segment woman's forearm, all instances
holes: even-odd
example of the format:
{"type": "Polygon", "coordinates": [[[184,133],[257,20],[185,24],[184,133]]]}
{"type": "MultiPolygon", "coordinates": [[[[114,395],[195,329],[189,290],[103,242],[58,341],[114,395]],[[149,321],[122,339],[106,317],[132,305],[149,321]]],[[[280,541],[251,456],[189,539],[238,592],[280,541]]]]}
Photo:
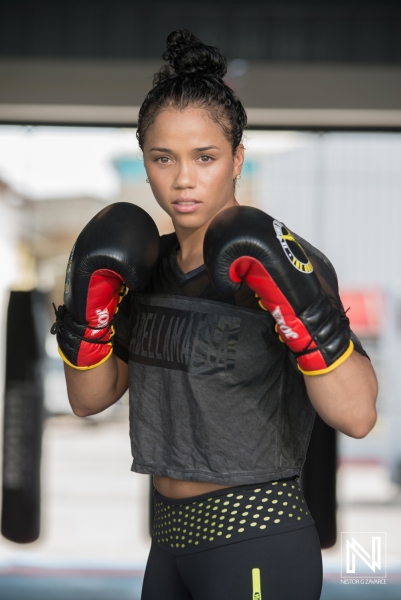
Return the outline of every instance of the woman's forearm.
{"type": "Polygon", "coordinates": [[[377,416],[376,409],[376,401],[378,389],[376,376],[369,359],[354,351],[341,365],[329,373],[316,376],[304,376],[308,394],[312,404],[322,419],[329,425],[347,435],[357,438],[365,437],[375,425],[377,416]]]}
{"type": "Polygon", "coordinates": [[[64,364],[68,396],[73,412],[78,416],[83,417],[95,414],[101,412],[116,402],[124,393],[128,386],[128,365],[113,354],[110,358],[101,365],[95,368],[86,370],[78,370],[64,364]]]}

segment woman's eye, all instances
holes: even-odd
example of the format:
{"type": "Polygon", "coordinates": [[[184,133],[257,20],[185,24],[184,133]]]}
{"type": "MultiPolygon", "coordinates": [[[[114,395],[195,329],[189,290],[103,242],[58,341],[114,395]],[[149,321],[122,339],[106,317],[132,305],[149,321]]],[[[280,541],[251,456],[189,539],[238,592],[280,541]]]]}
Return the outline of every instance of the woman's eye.
{"type": "Polygon", "coordinates": [[[159,157],[155,160],[158,162],[163,163],[161,164],[166,164],[169,160],[169,158],[164,156],[163,157],[159,157]]]}
{"type": "Polygon", "coordinates": [[[201,161],[201,162],[206,163],[211,161],[212,159],[213,158],[207,155],[203,155],[199,157],[201,161]]]}

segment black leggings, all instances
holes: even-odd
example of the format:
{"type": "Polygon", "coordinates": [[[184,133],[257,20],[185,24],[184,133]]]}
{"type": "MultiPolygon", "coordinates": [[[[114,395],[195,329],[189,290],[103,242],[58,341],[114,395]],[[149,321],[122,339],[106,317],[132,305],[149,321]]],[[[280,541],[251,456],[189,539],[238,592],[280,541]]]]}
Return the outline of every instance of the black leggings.
{"type": "Polygon", "coordinates": [[[182,556],[175,556],[162,548],[153,540],[145,571],[141,600],[295,600],[318,600],[321,594],[322,582],[322,558],[318,536],[314,524],[300,529],[241,541],[182,556]]]}

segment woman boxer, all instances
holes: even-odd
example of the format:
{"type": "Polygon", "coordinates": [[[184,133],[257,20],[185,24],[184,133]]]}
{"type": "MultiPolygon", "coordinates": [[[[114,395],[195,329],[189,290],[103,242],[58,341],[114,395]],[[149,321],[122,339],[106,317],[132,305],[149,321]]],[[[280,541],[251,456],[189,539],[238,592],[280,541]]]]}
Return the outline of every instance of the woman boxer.
{"type": "Polygon", "coordinates": [[[205,45],[186,30],[170,33],[164,58],[169,63],[155,75],[154,85],[140,109],[137,135],[154,198],[172,219],[175,233],[162,237],[158,263],[144,289],[125,296],[114,319],[114,352],[80,370],[69,361],[65,368],[70,401],[75,414],[82,416],[98,413],[118,400],[129,386],[130,396],[130,430],[133,458],[132,471],[154,475],[155,514],[152,543],[144,577],[142,600],[218,600],[319,598],[322,584],[322,562],[318,536],[298,483],[316,411],[331,426],[353,437],[365,437],[375,424],[376,379],[368,357],[350,329],[339,298],[335,271],[324,255],[260,211],[240,208],[235,198],[235,182],[240,176],[244,158],[242,138],[247,116],[240,101],[223,81],[227,62],[218,49],[205,45]],[[304,305],[294,309],[300,297],[304,305]]]}

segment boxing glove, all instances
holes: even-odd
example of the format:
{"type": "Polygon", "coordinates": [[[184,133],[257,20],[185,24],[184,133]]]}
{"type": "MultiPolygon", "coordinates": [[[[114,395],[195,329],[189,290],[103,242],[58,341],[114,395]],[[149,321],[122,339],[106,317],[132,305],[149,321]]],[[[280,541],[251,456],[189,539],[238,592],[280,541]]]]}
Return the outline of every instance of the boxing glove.
{"type": "Polygon", "coordinates": [[[353,351],[348,317],[330,299],[323,289],[304,250],[285,225],[258,209],[236,205],[218,213],[210,223],[204,239],[204,258],[209,277],[219,293],[224,296],[232,294],[239,288],[242,280],[256,293],[261,307],[270,312],[276,322],[276,330],[281,338],[294,353],[300,370],[306,375],[317,375],[330,372],[340,365],[353,351]]]}
{"type": "Polygon", "coordinates": [[[56,320],[50,332],[57,335],[60,356],[69,365],[77,369],[84,370],[97,367],[108,359],[113,351],[112,338],[114,334],[113,317],[127,288],[138,292],[149,280],[159,255],[159,235],[156,225],[146,212],[132,203],[118,202],[103,209],[88,223],[79,235],[69,257],[66,274],[63,306],[55,307],[56,320]]]}

